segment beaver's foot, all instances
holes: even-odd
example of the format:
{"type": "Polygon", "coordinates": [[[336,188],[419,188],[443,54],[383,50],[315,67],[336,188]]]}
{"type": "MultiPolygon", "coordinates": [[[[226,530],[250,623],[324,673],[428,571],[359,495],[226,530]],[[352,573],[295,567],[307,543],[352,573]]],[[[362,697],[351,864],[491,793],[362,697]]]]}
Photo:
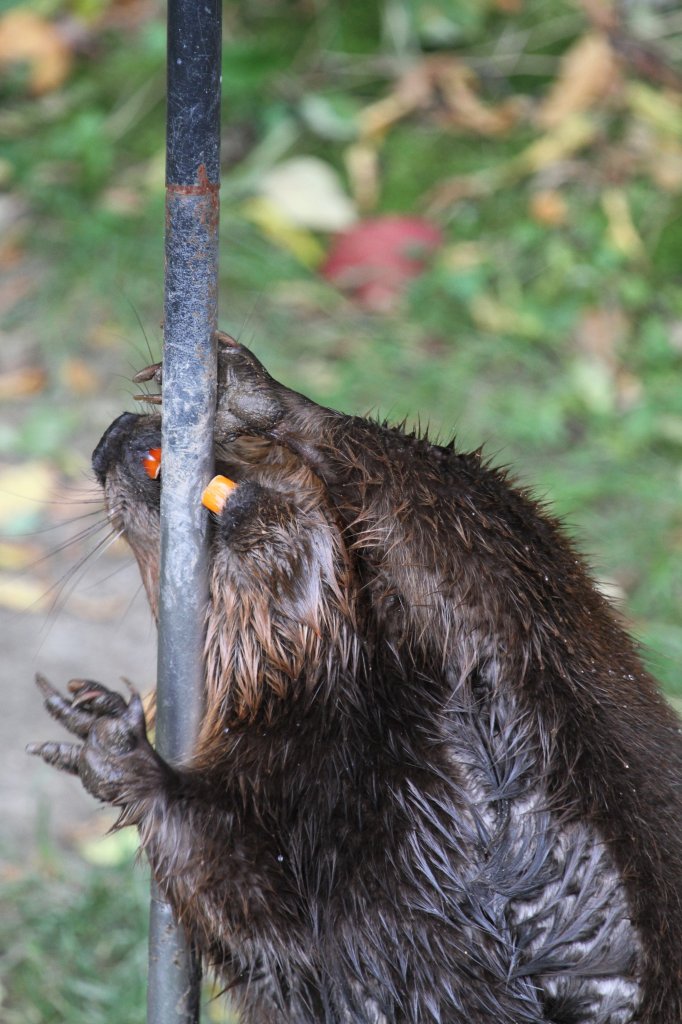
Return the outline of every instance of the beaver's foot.
{"type": "Polygon", "coordinates": [[[27,752],[41,757],[45,762],[79,777],[85,789],[100,800],[120,806],[132,803],[166,781],[173,773],[156,753],[147,739],[143,706],[138,694],[133,690],[128,704],[122,696],[97,683],[87,680],[73,680],[67,685],[72,698],[66,698],[39,674],[35,679],[44,697],[44,705],[49,714],[84,742],[80,744],[52,742],[29,744],[27,752]]]}

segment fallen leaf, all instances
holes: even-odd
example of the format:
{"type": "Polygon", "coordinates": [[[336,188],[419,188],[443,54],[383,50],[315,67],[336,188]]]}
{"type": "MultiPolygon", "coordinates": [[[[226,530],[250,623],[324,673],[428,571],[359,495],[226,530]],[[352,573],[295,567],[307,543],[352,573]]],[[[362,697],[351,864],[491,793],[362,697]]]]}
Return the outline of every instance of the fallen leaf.
{"type": "Polygon", "coordinates": [[[397,89],[396,91],[364,108],[358,116],[359,132],[362,139],[374,139],[383,135],[394,124],[406,116],[418,109],[422,102],[421,96],[417,94],[412,95],[406,90],[397,89]]]}
{"type": "Polygon", "coordinates": [[[0,569],[4,570],[17,571],[30,567],[34,563],[38,561],[42,556],[42,550],[34,544],[18,543],[9,543],[0,541],[0,569]]]}
{"type": "Polygon", "coordinates": [[[321,231],[340,231],[350,226],[358,218],[353,202],[345,192],[339,176],[331,166],[322,160],[314,157],[296,157],[277,165],[262,177],[261,194],[282,217],[295,227],[321,231]]]}
{"type": "Polygon", "coordinates": [[[479,292],[472,297],[469,307],[470,313],[474,322],[480,329],[496,335],[504,334],[529,339],[535,339],[543,337],[545,333],[545,328],[543,324],[533,313],[513,307],[490,294],[479,292]]]}
{"type": "Polygon", "coordinates": [[[640,82],[632,82],[627,85],[625,95],[627,104],[632,111],[645,122],[655,128],[661,135],[678,137],[682,136],[682,98],[671,92],[653,88],[640,82]]]}
{"type": "Polygon", "coordinates": [[[573,387],[587,408],[600,415],[612,413],[616,404],[616,394],[614,378],[608,367],[601,363],[589,359],[581,358],[576,360],[571,367],[571,374],[573,387]]]}
{"type": "Polygon", "coordinates": [[[616,59],[606,35],[600,32],[590,32],[582,37],[566,52],[561,61],[559,74],[546,98],[538,110],[538,123],[545,128],[555,128],[570,116],[587,110],[613,92],[619,77],[616,59]]]}
{"type": "Polygon", "coordinates": [[[0,607],[19,612],[39,612],[49,605],[49,588],[42,582],[29,579],[1,574],[0,579],[0,607]]]}
{"type": "Polygon", "coordinates": [[[607,232],[610,242],[617,251],[630,258],[645,256],[645,246],[634,225],[627,197],[623,189],[604,189],[601,198],[602,207],[607,217],[608,225],[607,232]]]}
{"type": "Polygon", "coordinates": [[[507,166],[508,173],[520,175],[538,172],[563,160],[592,142],[596,135],[597,129],[594,121],[585,115],[576,113],[565,119],[554,129],[538,139],[510,160],[507,166]]]}
{"type": "Polygon", "coordinates": [[[20,268],[16,272],[5,275],[5,279],[0,284],[0,314],[5,315],[36,290],[36,279],[34,274],[24,273],[20,268]]]}
{"type": "Polygon", "coordinates": [[[69,47],[56,26],[27,8],[17,7],[0,16],[0,66],[6,69],[14,65],[27,64],[29,71],[29,87],[32,94],[39,95],[56,89],[64,83],[71,69],[72,55],[69,47]]]}
{"type": "Polygon", "coordinates": [[[134,217],[139,215],[143,208],[145,201],[141,191],[128,186],[114,185],[104,190],[100,202],[102,210],[121,216],[134,217]]]}
{"type": "Polygon", "coordinates": [[[17,232],[14,237],[6,237],[0,244],[0,269],[4,271],[13,269],[19,266],[25,257],[25,251],[21,235],[17,232]]]}
{"type": "Polygon", "coordinates": [[[242,204],[241,212],[245,218],[256,224],[268,238],[281,248],[291,253],[306,266],[313,267],[317,266],[323,258],[324,252],[319,242],[310,232],[295,226],[267,197],[256,197],[242,204]]]}
{"type": "Polygon", "coordinates": [[[640,402],[644,393],[644,388],[642,380],[634,374],[623,368],[619,368],[617,372],[615,381],[616,385],[617,406],[620,411],[628,411],[636,407],[640,402]]]}
{"type": "Polygon", "coordinates": [[[46,463],[34,461],[17,466],[6,467],[0,473],[0,529],[6,534],[25,528],[25,524],[36,519],[42,514],[54,491],[56,480],[56,474],[46,463]]]}
{"type": "Polygon", "coordinates": [[[574,339],[577,349],[584,355],[605,365],[614,374],[619,361],[618,352],[626,338],[630,328],[629,320],[618,306],[600,306],[587,308],[583,313],[574,333],[574,339]]]}
{"type": "Polygon", "coordinates": [[[624,605],[627,599],[627,595],[622,585],[617,580],[605,576],[600,578],[595,579],[595,585],[598,591],[610,602],[617,605],[624,605]]]}
{"type": "Polygon", "coordinates": [[[568,210],[566,202],[560,192],[556,190],[538,190],[531,195],[529,206],[531,215],[538,223],[552,227],[564,225],[568,218],[568,210]]]}
{"type": "Polygon", "coordinates": [[[322,276],[350,294],[366,308],[378,312],[386,312],[393,308],[409,282],[423,271],[428,258],[442,243],[441,231],[431,223],[423,219],[397,216],[386,216],[363,221],[336,238],[320,271],[322,276]]]}
{"type": "Polygon", "coordinates": [[[656,425],[659,436],[672,443],[682,446],[682,417],[671,414],[669,415],[662,415],[657,418],[656,425]]]}
{"type": "Polygon", "coordinates": [[[443,251],[439,260],[440,265],[450,270],[463,270],[478,266],[486,259],[487,255],[483,245],[477,242],[462,242],[446,247],[443,251]]]}
{"type": "Polygon", "coordinates": [[[496,190],[510,186],[523,177],[537,173],[562,161],[590,144],[597,134],[597,127],[589,116],[582,114],[574,114],[563,122],[555,129],[535,141],[509,160],[495,167],[487,168],[473,174],[458,176],[441,183],[431,192],[429,199],[429,211],[438,212],[463,199],[488,195],[496,190]]]}
{"type": "Polygon", "coordinates": [[[348,96],[336,97],[336,102],[326,96],[314,93],[305,95],[301,100],[300,111],[304,120],[312,131],[322,138],[336,141],[349,142],[357,136],[358,130],[356,117],[357,109],[351,102],[348,96]]]}
{"type": "Polygon", "coordinates": [[[370,211],[376,207],[379,196],[379,157],[377,148],[372,142],[359,142],[350,146],[345,150],[344,159],[352,194],[357,208],[362,211],[370,211]]]}
{"type": "Polygon", "coordinates": [[[136,828],[128,827],[101,835],[102,825],[101,817],[90,830],[81,829],[79,833],[73,837],[76,841],[78,850],[84,860],[93,865],[101,867],[112,867],[130,861],[135,855],[139,847],[139,835],[136,828]]]}
{"type": "Polygon", "coordinates": [[[648,171],[654,183],[669,193],[676,194],[682,191],[682,148],[668,140],[659,145],[655,152],[651,152],[648,162],[648,171]]]}
{"type": "Polygon", "coordinates": [[[614,408],[624,411],[631,409],[640,401],[643,390],[641,380],[622,366],[620,352],[632,326],[624,312],[618,306],[590,307],[585,310],[575,330],[574,339],[579,358],[574,368],[575,377],[582,395],[586,403],[600,412],[614,408]]]}
{"type": "Polygon", "coordinates": [[[87,341],[88,345],[96,349],[109,349],[118,348],[121,344],[122,340],[125,336],[125,330],[120,324],[103,321],[103,322],[98,321],[92,325],[87,334],[87,341]]]}
{"type": "Polygon", "coordinates": [[[47,374],[44,368],[35,366],[31,366],[0,373],[0,399],[8,401],[24,398],[27,396],[41,393],[45,388],[47,381],[47,374]]]}
{"type": "Polygon", "coordinates": [[[463,62],[450,58],[433,58],[433,65],[434,86],[440,94],[447,109],[447,114],[439,119],[440,123],[447,123],[483,136],[499,136],[507,134],[518,119],[521,107],[517,99],[512,98],[495,106],[482,102],[476,91],[478,81],[474,72],[463,62]]]}
{"type": "Polygon", "coordinates": [[[97,392],[101,385],[97,376],[90,366],[83,360],[78,358],[72,358],[67,360],[60,366],[60,377],[62,381],[70,391],[77,395],[90,395],[97,392]]]}
{"type": "Polygon", "coordinates": [[[440,54],[420,60],[401,76],[391,94],[367,106],[358,117],[361,138],[375,138],[384,134],[395,123],[418,110],[433,108],[439,123],[487,136],[498,136],[507,133],[519,117],[520,103],[513,98],[495,106],[484,102],[477,94],[478,81],[474,71],[461,60],[440,54]]]}

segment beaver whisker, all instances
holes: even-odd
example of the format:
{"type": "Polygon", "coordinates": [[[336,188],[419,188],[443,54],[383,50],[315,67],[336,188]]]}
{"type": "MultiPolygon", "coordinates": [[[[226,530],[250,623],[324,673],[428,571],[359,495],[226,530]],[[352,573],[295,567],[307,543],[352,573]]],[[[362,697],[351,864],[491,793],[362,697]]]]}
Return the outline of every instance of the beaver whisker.
{"type": "MultiPolygon", "coordinates": [[[[81,544],[106,528],[111,526],[109,519],[105,516],[101,521],[91,524],[68,537],[66,540],[55,546],[32,562],[23,567],[22,572],[30,570],[62,553],[77,544],[81,544]]],[[[92,513],[87,513],[63,524],[59,524],[54,528],[62,527],[83,518],[87,518],[91,515],[104,515],[104,509],[102,508],[92,513]]],[[[38,533],[49,532],[45,531],[34,531],[38,533]]]]}
{"type": "MultiPolygon", "coordinates": [[[[93,536],[104,528],[109,528],[109,532],[103,537],[57,580],[53,585],[46,589],[37,601],[42,602],[53,594],[45,627],[49,631],[57,615],[79,582],[89,564],[95,564],[103,555],[123,534],[122,529],[116,530],[111,530],[111,524],[105,521],[82,533],[86,539],[93,536]]],[[[69,547],[72,542],[69,541],[50,554],[54,554],[69,547]]]]}

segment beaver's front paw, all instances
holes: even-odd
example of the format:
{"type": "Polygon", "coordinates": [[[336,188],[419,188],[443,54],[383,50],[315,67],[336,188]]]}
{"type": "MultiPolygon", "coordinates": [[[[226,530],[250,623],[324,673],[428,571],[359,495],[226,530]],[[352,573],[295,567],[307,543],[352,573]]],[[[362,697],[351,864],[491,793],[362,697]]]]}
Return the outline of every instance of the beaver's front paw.
{"type": "Polygon", "coordinates": [[[46,763],[79,776],[86,790],[99,799],[120,806],[132,803],[168,781],[173,772],[155,752],[147,738],[143,707],[139,695],[133,690],[129,704],[118,694],[90,680],[72,680],[68,685],[70,699],[63,696],[43,677],[38,675],[35,680],[44,697],[44,705],[49,714],[84,742],[80,744],[50,742],[30,744],[26,751],[41,757],[46,763]]]}
{"type": "Polygon", "coordinates": [[[216,435],[224,439],[244,433],[269,435],[286,414],[290,399],[302,397],[290,391],[272,377],[250,350],[223,332],[217,332],[218,348],[218,399],[216,421],[216,435]]]}
{"type": "MultiPolygon", "coordinates": [[[[242,434],[269,435],[284,417],[287,410],[296,399],[305,402],[303,398],[273,379],[251,351],[224,332],[218,331],[216,337],[218,344],[218,393],[215,432],[218,439],[228,441],[242,434]]],[[[134,382],[163,384],[162,364],[157,363],[147,367],[134,376],[134,382]]],[[[136,397],[141,401],[159,403],[160,396],[143,394],[136,397]]]]}

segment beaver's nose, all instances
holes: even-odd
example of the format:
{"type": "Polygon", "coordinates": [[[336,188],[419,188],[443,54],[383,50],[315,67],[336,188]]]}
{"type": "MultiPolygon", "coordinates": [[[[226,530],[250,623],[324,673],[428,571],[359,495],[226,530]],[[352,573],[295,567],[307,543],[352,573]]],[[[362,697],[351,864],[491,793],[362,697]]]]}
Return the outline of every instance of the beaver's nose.
{"type": "Polygon", "coordinates": [[[92,459],[92,466],[96,477],[100,485],[104,485],[107,473],[113,462],[120,461],[122,449],[129,437],[133,426],[141,418],[140,414],[125,412],[116,419],[106,430],[93,452],[92,459]]]}

